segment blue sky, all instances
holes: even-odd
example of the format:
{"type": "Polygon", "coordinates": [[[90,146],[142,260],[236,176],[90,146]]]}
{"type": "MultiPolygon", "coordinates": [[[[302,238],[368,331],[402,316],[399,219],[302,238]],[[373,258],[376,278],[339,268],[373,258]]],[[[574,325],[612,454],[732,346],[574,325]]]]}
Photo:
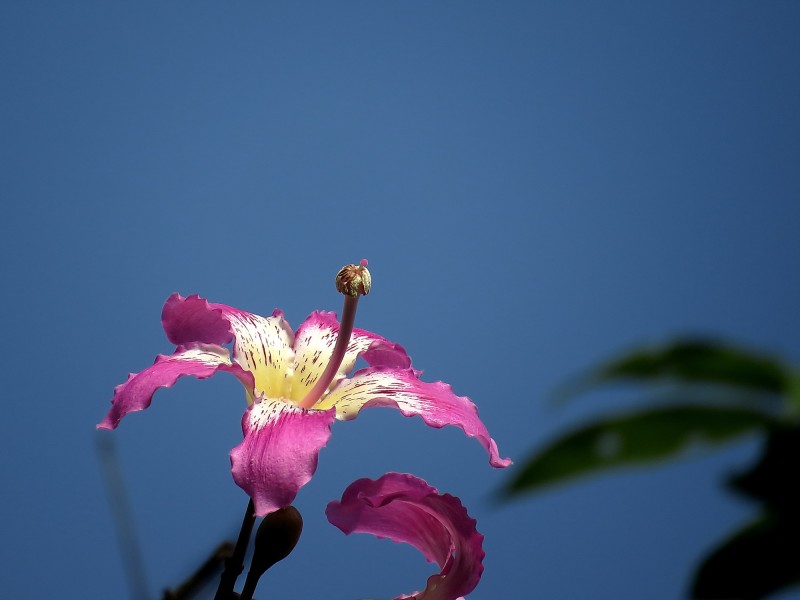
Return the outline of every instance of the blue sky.
{"type": "MultiPolygon", "coordinates": [[[[374,277],[373,293],[362,302],[356,324],[403,344],[428,381],[443,380],[474,400],[503,454],[519,461],[534,447],[587,418],[637,400],[630,390],[594,396],[554,409],[552,391],[570,376],[621,350],[691,332],[737,341],[800,362],[800,244],[800,70],[800,5],[795,3],[701,2],[49,2],[33,0],[0,6],[0,194],[3,199],[0,241],[7,355],[2,364],[5,414],[1,420],[0,562],[4,590],[14,597],[126,598],[127,589],[96,451],[94,426],[105,414],[114,386],[172,349],[159,327],[161,304],[175,290],[265,314],[280,306],[295,327],[314,309],[341,310],[331,279],[341,265],[367,257],[374,277]]],[[[433,430],[394,411],[375,409],[348,423],[337,423],[314,480],[297,497],[307,527],[295,554],[267,575],[259,598],[388,598],[420,588],[433,569],[412,549],[362,536],[345,537],[325,521],[323,507],[355,479],[392,470],[412,472],[465,501],[486,537],[486,573],[471,598],[672,599],[685,594],[695,561],[754,512],[752,506],[719,490],[720,475],[747,465],[758,448],[754,440],[654,470],[624,472],[496,508],[488,498],[511,474],[490,469],[480,447],[455,429],[433,430]]],[[[128,418],[113,435],[140,538],[151,596],[180,582],[222,538],[234,536],[247,499],[230,478],[228,451],[239,442],[244,397],[237,380],[221,376],[208,381],[186,381],[157,395],[151,410],[128,418]]]]}

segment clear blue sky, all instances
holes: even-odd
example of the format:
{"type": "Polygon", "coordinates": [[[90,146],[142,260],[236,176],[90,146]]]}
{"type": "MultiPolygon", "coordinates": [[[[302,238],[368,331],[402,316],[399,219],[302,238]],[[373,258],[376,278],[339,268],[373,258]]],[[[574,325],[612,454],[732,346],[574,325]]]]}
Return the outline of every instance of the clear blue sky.
{"type": "MultiPolygon", "coordinates": [[[[0,5],[0,198],[0,258],[6,356],[1,363],[4,413],[0,421],[0,577],[4,593],[13,598],[127,598],[112,520],[94,449],[94,425],[105,415],[114,386],[172,349],[160,329],[161,302],[174,290],[264,314],[280,306],[294,326],[314,309],[341,310],[331,279],[340,265],[367,257],[374,277],[373,293],[362,302],[357,324],[403,344],[428,380],[445,380],[476,402],[503,455],[521,461],[530,448],[602,411],[637,399],[609,393],[553,409],[551,392],[570,375],[630,346],[697,331],[772,351],[800,364],[800,205],[800,4],[793,2],[138,2],[32,1],[0,5]]],[[[557,490],[498,509],[488,499],[510,474],[491,469],[480,446],[454,430],[434,431],[394,411],[374,409],[350,423],[337,423],[314,480],[297,497],[307,527],[295,554],[266,577],[260,598],[348,600],[391,597],[420,588],[433,569],[414,550],[363,536],[345,537],[324,520],[324,506],[356,478],[406,470],[463,499],[486,536],[486,576],[470,598],[671,600],[685,594],[694,563],[719,539],[751,516],[753,507],[718,490],[720,475],[748,464],[758,446],[753,442],[651,471],[635,471],[557,490]]],[[[127,418],[114,436],[145,559],[151,595],[179,583],[219,540],[234,535],[247,499],[230,478],[228,451],[239,442],[244,396],[236,379],[219,376],[207,382],[187,381],[157,395],[150,411],[127,418]]]]}

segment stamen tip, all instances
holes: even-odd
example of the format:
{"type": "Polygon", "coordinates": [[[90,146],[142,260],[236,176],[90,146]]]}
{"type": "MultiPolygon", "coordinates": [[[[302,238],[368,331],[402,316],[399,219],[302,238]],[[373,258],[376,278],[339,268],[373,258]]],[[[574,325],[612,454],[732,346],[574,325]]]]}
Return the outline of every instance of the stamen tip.
{"type": "Polygon", "coordinates": [[[339,292],[353,297],[357,297],[361,295],[367,295],[371,288],[371,275],[369,271],[366,267],[367,263],[367,259],[362,259],[359,265],[350,264],[345,266],[337,273],[336,280],[336,287],[339,292]]]}

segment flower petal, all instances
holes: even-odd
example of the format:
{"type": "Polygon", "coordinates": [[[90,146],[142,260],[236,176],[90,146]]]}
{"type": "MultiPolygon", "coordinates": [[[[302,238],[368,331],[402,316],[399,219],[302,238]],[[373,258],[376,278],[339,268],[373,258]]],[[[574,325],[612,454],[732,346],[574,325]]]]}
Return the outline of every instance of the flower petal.
{"type": "Polygon", "coordinates": [[[242,425],[244,441],[230,452],[234,481],[253,499],[256,516],[262,516],[291,504],[300,488],[310,480],[317,467],[318,453],[326,444],[331,434],[331,425],[335,418],[335,411],[306,410],[279,400],[265,399],[250,406],[243,416],[242,425]]]}
{"type": "Polygon", "coordinates": [[[345,490],[341,500],[329,503],[326,509],[327,519],[347,535],[354,532],[372,534],[376,536],[410,544],[419,550],[428,561],[435,562],[441,567],[441,572],[428,578],[426,589],[413,595],[398,597],[422,600],[453,600],[469,593],[477,586],[483,571],[482,561],[485,554],[482,547],[483,537],[476,529],[476,521],[470,517],[458,498],[448,494],[441,495],[423,480],[408,474],[388,473],[377,480],[361,479],[354,482],[345,490]]]}
{"type": "MultiPolygon", "coordinates": [[[[162,323],[169,339],[176,344],[195,342],[222,344],[234,340],[233,357],[244,369],[253,372],[255,379],[255,388],[266,396],[274,398],[288,397],[294,367],[293,332],[280,311],[275,311],[271,317],[263,317],[222,304],[212,303],[196,295],[185,298],[176,293],[168,298],[162,312],[162,323]]],[[[248,396],[249,401],[253,402],[253,397],[248,396]]]]}
{"type": "Polygon", "coordinates": [[[390,341],[377,334],[354,327],[345,361],[350,361],[347,371],[349,373],[355,365],[355,361],[358,356],[362,358],[371,366],[382,366],[400,369],[406,369],[411,367],[411,359],[401,345],[390,341]],[[351,357],[350,352],[356,355],[351,357]]]}
{"type": "Polygon", "coordinates": [[[234,333],[233,358],[243,367],[253,373],[255,380],[255,388],[266,396],[272,398],[287,398],[290,391],[295,367],[295,359],[292,344],[294,339],[293,332],[280,311],[276,311],[271,317],[264,317],[227,307],[228,311],[226,315],[234,333]]]}
{"type": "Polygon", "coordinates": [[[190,375],[202,379],[210,377],[219,370],[231,372],[242,381],[246,388],[252,389],[253,377],[236,364],[232,364],[227,349],[216,345],[206,344],[195,344],[190,347],[179,346],[171,356],[158,355],[154,364],[138,374],[130,374],[126,382],[116,386],[112,400],[112,407],[101,423],[97,427],[101,429],[115,429],[122,418],[128,413],[145,409],[151,404],[152,397],[157,389],[174,385],[180,377],[190,375]]]}
{"type": "Polygon", "coordinates": [[[344,380],[317,404],[315,408],[324,409],[335,407],[338,419],[347,420],[354,419],[362,408],[373,406],[392,406],[398,408],[404,416],[419,415],[428,426],[439,428],[448,425],[458,426],[469,436],[476,438],[489,454],[491,465],[498,468],[510,466],[511,460],[500,458],[497,446],[479,417],[477,409],[469,398],[456,396],[449,385],[442,382],[429,383],[421,381],[412,369],[395,369],[384,367],[371,367],[357,372],[349,379],[344,380]]]}
{"type": "MultiPolygon", "coordinates": [[[[339,333],[340,325],[334,312],[315,311],[300,325],[295,336],[294,347],[297,363],[290,398],[297,403],[305,397],[325,370],[333,351],[339,333]]],[[[345,356],[329,388],[330,390],[353,369],[357,358],[361,356],[372,366],[389,366],[397,368],[408,368],[412,362],[401,345],[395,344],[376,334],[357,328],[352,333],[345,356]]]]}
{"type": "Polygon", "coordinates": [[[221,345],[231,342],[233,335],[229,323],[220,310],[221,305],[212,305],[205,299],[195,294],[185,298],[174,292],[166,301],[162,310],[162,325],[169,340],[176,345],[198,342],[221,345]]]}

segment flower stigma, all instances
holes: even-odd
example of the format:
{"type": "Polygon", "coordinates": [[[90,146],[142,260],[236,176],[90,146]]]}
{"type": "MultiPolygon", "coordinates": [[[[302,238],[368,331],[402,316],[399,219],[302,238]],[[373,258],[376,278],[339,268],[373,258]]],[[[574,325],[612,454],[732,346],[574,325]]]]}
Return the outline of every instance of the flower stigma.
{"type": "Polygon", "coordinates": [[[309,392],[298,404],[300,407],[308,409],[313,407],[325,392],[333,380],[345,356],[353,329],[358,300],[361,295],[367,295],[371,288],[371,275],[367,268],[368,260],[362,259],[359,265],[350,264],[345,266],[337,273],[335,281],[337,290],[344,295],[344,304],[340,326],[335,346],[329,361],[323,373],[309,392]]]}

